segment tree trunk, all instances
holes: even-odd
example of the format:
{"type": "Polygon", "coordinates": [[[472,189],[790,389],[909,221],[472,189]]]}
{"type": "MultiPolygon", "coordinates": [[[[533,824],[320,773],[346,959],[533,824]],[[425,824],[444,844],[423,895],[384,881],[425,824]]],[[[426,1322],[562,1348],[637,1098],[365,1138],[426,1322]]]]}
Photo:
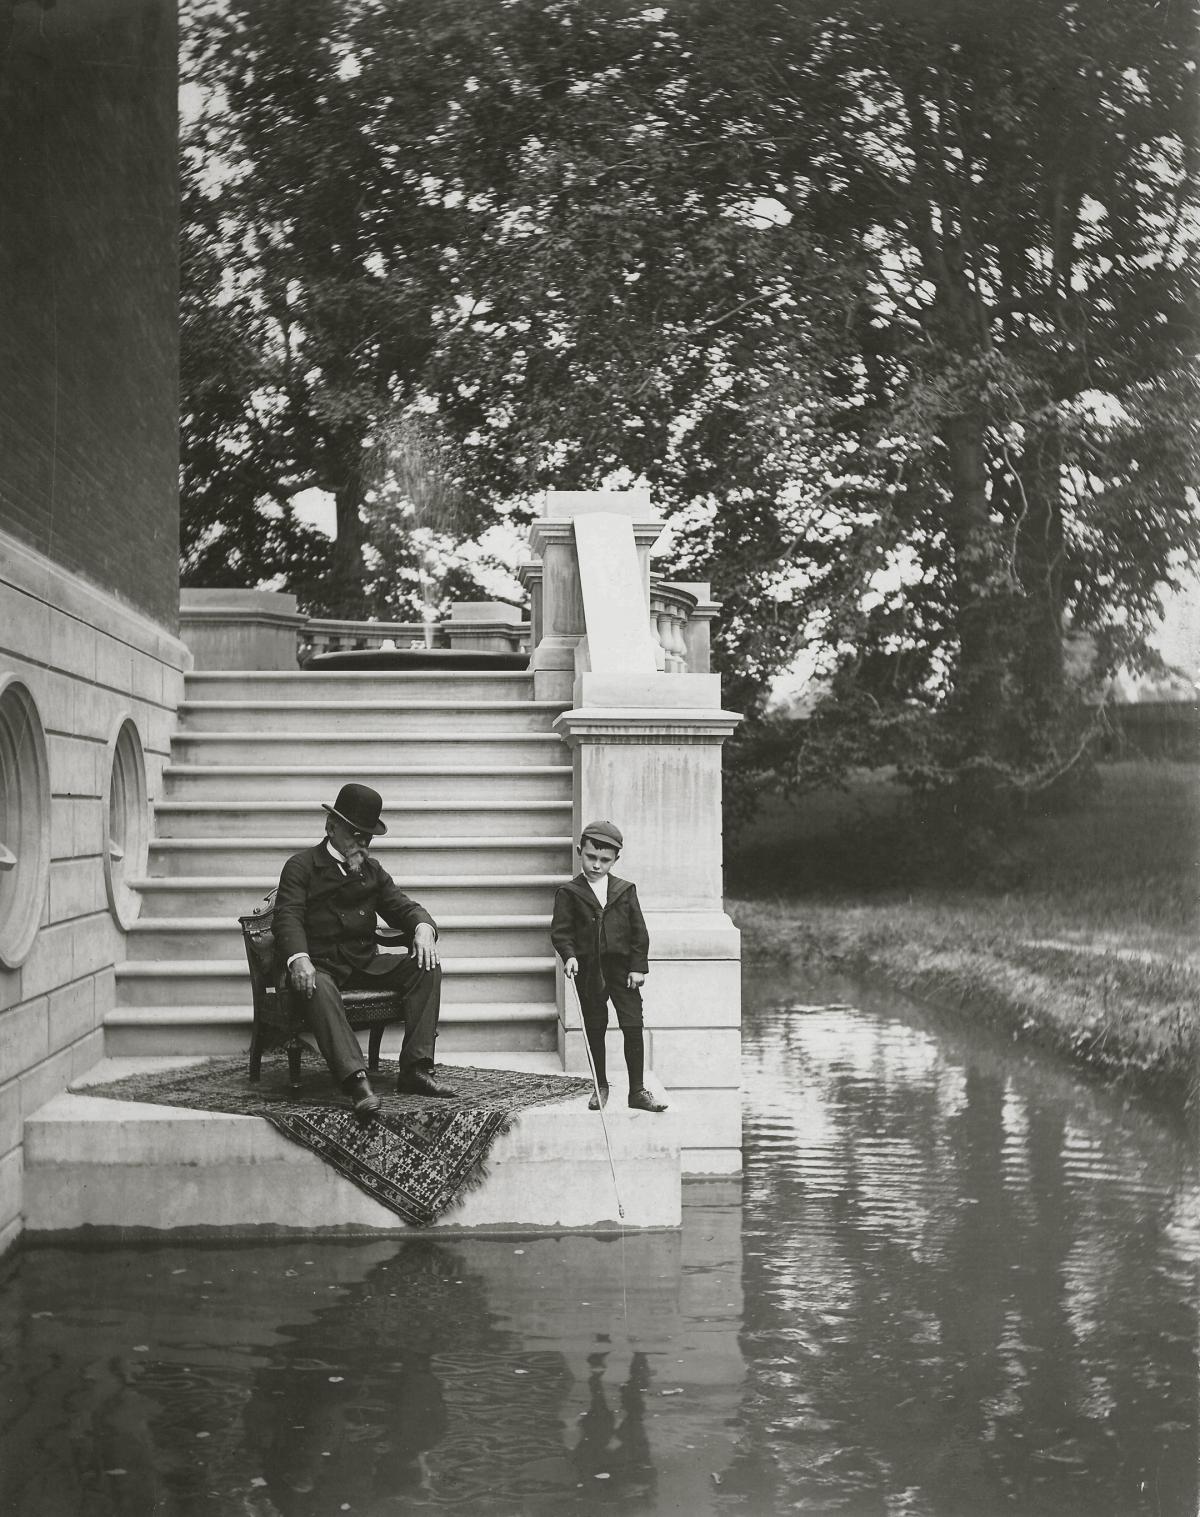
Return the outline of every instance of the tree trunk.
{"type": "Polygon", "coordinates": [[[958,656],[953,702],[961,732],[962,758],[994,752],[1002,711],[1004,665],[1003,612],[1007,597],[988,501],[986,457],[982,416],[969,412],[947,421],[941,434],[949,456],[951,501],[946,524],[954,552],[957,600],[958,656]]]}
{"type": "Polygon", "coordinates": [[[340,482],[335,489],[336,519],[336,538],[331,559],[331,575],[327,593],[324,598],[329,615],[348,619],[363,619],[366,615],[363,556],[364,535],[361,511],[365,489],[363,474],[363,450],[356,440],[343,451],[344,462],[340,482]]]}
{"type": "Polygon", "coordinates": [[[1016,536],[1016,568],[1025,604],[1021,674],[1024,694],[1036,724],[1050,722],[1062,708],[1064,684],[1063,629],[1063,524],[1060,489],[1061,442],[1056,432],[1043,439],[1037,450],[1027,450],[1021,469],[1020,523],[1016,536]]]}

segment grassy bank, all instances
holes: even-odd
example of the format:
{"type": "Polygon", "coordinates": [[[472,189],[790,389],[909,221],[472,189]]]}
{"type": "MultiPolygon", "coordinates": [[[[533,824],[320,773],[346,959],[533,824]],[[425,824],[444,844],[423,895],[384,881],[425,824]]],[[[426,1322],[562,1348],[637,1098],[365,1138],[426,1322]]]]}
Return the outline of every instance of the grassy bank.
{"type": "Polygon", "coordinates": [[[1030,815],[1007,841],[988,887],[940,884],[932,850],[903,817],[903,797],[883,780],[865,778],[844,795],[808,798],[801,807],[775,804],[737,839],[729,860],[730,910],[744,933],[748,954],[828,965],[887,982],[914,998],[984,1020],[1085,1062],[1107,1074],[1197,1106],[1200,1095],[1200,867],[1200,765],[1140,762],[1104,766],[1087,803],[1062,815],[1030,815]]]}

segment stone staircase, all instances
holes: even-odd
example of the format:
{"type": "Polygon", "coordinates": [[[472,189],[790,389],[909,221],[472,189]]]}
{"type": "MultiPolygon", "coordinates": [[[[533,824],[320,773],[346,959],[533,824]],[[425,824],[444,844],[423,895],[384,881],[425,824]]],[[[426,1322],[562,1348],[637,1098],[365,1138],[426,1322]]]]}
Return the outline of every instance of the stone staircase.
{"type": "MultiPolygon", "coordinates": [[[[430,909],[439,923],[445,971],[438,1061],[536,1071],[561,1070],[549,921],[554,886],[570,872],[572,771],[567,750],[551,727],[560,705],[533,702],[526,674],[201,673],[189,675],[155,820],[148,875],[133,882],[144,903],[117,974],[117,1006],[105,1020],[106,1057],[24,1123],[24,1224],[29,1236],[114,1238],[407,1231],[396,1216],[316,1157],[257,1118],[96,1098],[86,1088],[132,1072],[176,1066],[207,1054],[247,1051],[252,1019],[249,981],[237,918],[273,888],[285,857],[323,835],[322,805],[350,777],[380,790],[390,831],[373,848],[401,886],[430,909]]],[[[681,1119],[613,1108],[601,1125],[581,1095],[523,1112],[489,1152],[487,1180],[435,1223],[440,1232],[678,1227],[681,1206],[681,1119]]],[[[389,1028],[384,1054],[397,1052],[402,1032],[389,1028]]]]}
{"type": "MultiPolygon", "coordinates": [[[[230,671],[189,674],[155,821],[147,877],[131,882],[143,898],[142,912],[128,936],[128,961],[117,967],[117,1005],[105,1020],[105,1052],[110,1056],[209,1054],[247,1049],[251,1022],[250,986],[237,919],[275,886],[284,859],[323,835],[323,809],[346,778],[364,781],[382,792],[389,831],[372,849],[403,890],[427,906],[439,923],[445,974],[439,1055],[451,1061],[477,1051],[541,1052],[558,1059],[553,964],[547,935],[554,886],[571,872],[571,771],[568,751],[551,727],[562,706],[533,700],[531,678],[525,673],[334,673],[230,671]]],[[[400,1031],[390,1028],[384,1054],[399,1046],[400,1031]]]]}

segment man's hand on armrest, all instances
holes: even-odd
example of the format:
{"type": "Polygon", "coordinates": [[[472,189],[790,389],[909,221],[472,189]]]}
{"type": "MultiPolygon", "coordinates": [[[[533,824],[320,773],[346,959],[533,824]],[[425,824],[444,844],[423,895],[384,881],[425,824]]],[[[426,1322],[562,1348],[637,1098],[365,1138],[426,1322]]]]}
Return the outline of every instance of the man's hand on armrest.
{"type": "Polygon", "coordinates": [[[311,998],[315,992],[316,974],[312,961],[306,952],[290,957],[287,966],[288,974],[294,988],[307,998],[311,998]]]}

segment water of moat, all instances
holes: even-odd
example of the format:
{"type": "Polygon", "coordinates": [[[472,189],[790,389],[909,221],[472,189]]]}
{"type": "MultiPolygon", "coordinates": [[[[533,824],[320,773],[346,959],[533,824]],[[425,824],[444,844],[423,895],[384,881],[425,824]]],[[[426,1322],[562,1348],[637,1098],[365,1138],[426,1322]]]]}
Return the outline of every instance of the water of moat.
{"type": "Polygon", "coordinates": [[[416,1511],[562,1515],[602,1510],[656,1513],[1025,1514],[1195,1517],[1197,1497],[1197,1242],[1200,1190],[1192,1144],[1162,1115],[991,1038],[846,986],[753,979],[747,985],[744,1051],[745,1181],[693,1184],[680,1235],[314,1242],[115,1249],[30,1249],[16,1256],[0,1288],[0,1512],[6,1517],[89,1517],[93,1514],[390,1514],[416,1511]]]}

